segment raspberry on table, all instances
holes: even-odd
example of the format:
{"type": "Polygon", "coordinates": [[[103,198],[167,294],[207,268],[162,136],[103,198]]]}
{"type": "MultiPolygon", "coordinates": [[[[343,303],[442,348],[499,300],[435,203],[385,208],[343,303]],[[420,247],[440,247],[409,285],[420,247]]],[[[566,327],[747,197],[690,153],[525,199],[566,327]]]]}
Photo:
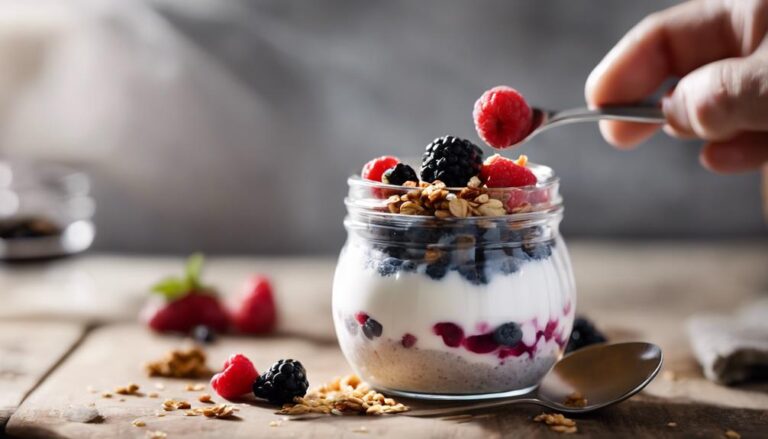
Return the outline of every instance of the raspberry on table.
{"type": "Polygon", "coordinates": [[[496,154],[488,158],[483,164],[480,175],[480,179],[490,188],[519,187],[534,185],[537,183],[537,178],[533,172],[525,166],[521,166],[515,161],[496,154]]]}
{"type": "Polygon", "coordinates": [[[497,86],[485,92],[474,104],[473,117],[476,129],[480,137],[489,145],[498,149],[508,148],[524,139],[530,131],[533,117],[531,109],[522,95],[516,90],[507,86],[497,86]]]}
{"type": "Polygon", "coordinates": [[[242,354],[233,354],[226,360],[222,371],[214,375],[211,380],[211,386],[220,396],[226,399],[235,399],[247,393],[251,392],[252,386],[259,376],[257,371],[250,360],[242,354]]]}
{"type": "Polygon", "coordinates": [[[382,177],[385,171],[396,166],[400,161],[399,159],[393,156],[382,156],[371,160],[365,164],[361,172],[361,177],[364,179],[370,180],[378,182],[382,182],[382,177]]]}

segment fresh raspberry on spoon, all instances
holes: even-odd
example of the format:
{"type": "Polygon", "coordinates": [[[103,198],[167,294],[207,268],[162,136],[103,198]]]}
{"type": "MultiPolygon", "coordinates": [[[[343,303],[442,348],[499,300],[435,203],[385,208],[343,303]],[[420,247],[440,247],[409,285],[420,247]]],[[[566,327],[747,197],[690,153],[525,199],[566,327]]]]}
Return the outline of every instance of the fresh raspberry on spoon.
{"type": "Polygon", "coordinates": [[[529,134],[532,123],[532,111],[522,94],[509,86],[497,86],[485,92],[474,104],[473,117],[476,129],[480,137],[489,145],[498,149],[504,149],[519,143],[529,134]]]}

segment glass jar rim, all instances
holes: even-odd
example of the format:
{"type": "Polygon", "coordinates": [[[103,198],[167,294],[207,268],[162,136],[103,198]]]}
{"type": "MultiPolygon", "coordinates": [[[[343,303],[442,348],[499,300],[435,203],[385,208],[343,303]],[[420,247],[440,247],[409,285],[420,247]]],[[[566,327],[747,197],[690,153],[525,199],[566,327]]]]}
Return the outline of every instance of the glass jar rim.
{"type": "MultiPolygon", "coordinates": [[[[506,211],[503,215],[489,216],[473,216],[440,218],[439,221],[460,221],[464,222],[487,221],[492,219],[522,221],[541,219],[553,215],[560,215],[563,209],[562,198],[559,193],[559,179],[549,167],[539,164],[529,163],[528,167],[534,172],[538,180],[536,184],[522,187],[490,188],[482,188],[490,197],[502,200],[506,211]],[[513,197],[524,201],[530,205],[526,210],[517,211],[508,207],[508,203],[513,197]]],[[[344,201],[348,212],[362,213],[389,218],[393,220],[416,221],[434,219],[438,218],[430,215],[410,215],[390,212],[387,207],[388,200],[394,195],[403,195],[418,188],[383,183],[364,179],[357,175],[352,175],[348,179],[349,192],[344,201]]],[[[458,195],[465,188],[461,187],[446,187],[445,190],[458,195]]]]}

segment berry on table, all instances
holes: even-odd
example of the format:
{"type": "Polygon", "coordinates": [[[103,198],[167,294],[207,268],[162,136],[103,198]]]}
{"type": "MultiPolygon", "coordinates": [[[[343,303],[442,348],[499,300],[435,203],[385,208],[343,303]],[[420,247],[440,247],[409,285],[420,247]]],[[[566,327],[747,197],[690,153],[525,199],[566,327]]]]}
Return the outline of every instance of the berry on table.
{"type": "Polygon", "coordinates": [[[160,297],[152,299],[146,304],[141,313],[141,317],[152,330],[159,332],[176,332],[189,335],[195,326],[204,325],[214,330],[222,332],[226,331],[230,324],[229,316],[213,288],[202,284],[200,277],[204,260],[202,254],[194,254],[188,258],[184,277],[169,277],[152,286],[152,293],[160,297]]]}
{"type": "Polygon", "coordinates": [[[442,181],[449,187],[464,187],[472,177],[479,174],[482,163],[482,149],[467,140],[451,136],[445,136],[436,139],[428,145],[422,159],[421,179],[426,182],[442,181]]]}
{"type": "Polygon", "coordinates": [[[581,316],[577,316],[574,322],[573,328],[566,348],[566,352],[571,352],[593,344],[601,343],[607,341],[607,338],[595,327],[593,323],[586,318],[581,316]]]}
{"type": "Polygon", "coordinates": [[[302,364],[298,361],[290,359],[280,360],[254,382],[252,388],[254,396],[265,399],[274,404],[281,404],[291,402],[296,397],[301,397],[305,395],[309,385],[306,375],[306,371],[302,364]]]}
{"type": "Polygon", "coordinates": [[[239,305],[232,314],[232,319],[235,327],[242,333],[257,334],[261,334],[270,332],[275,328],[277,320],[277,313],[271,285],[268,279],[264,276],[257,275],[252,277],[247,286],[244,295],[241,299],[239,305]]]}
{"type": "Polygon", "coordinates": [[[487,159],[483,164],[480,175],[480,179],[490,188],[520,187],[534,185],[537,183],[537,178],[533,172],[527,167],[519,165],[518,163],[528,161],[525,159],[514,161],[496,154],[487,159]]]}
{"type": "Polygon", "coordinates": [[[226,399],[235,399],[250,392],[253,384],[259,376],[255,368],[249,359],[241,354],[233,354],[226,360],[222,371],[214,375],[211,380],[211,386],[220,396],[226,399]]]}
{"type": "Polygon", "coordinates": [[[401,185],[407,181],[411,181],[418,182],[418,177],[414,169],[408,165],[403,163],[399,163],[393,167],[387,170],[383,173],[381,181],[388,184],[397,185],[401,185]]]}
{"type": "Polygon", "coordinates": [[[205,325],[198,325],[193,328],[192,333],[192,338],[196,341],[200,343],[213,343],[216,338],[216,334],[214,330],[205,325]]]}
{"type": "Polygon", "coordinates": [[[498,149],[508,148],[524,139],[531,130],[533,115],[532,111],[522,94],[509,86],[498,86],[486,91],[476,102],[473,111],[473,117],[476,129],[480,137],[489,145],[498,149]]]}
{"type": "Polygon", "coordinates": [[[382,156],[371,160],[365,164],[360,175],[364,179],[378,182],[382,182],[382,177],[385,171],[397,165],[400,161],[396,157],[390,156],[382,156]]]}

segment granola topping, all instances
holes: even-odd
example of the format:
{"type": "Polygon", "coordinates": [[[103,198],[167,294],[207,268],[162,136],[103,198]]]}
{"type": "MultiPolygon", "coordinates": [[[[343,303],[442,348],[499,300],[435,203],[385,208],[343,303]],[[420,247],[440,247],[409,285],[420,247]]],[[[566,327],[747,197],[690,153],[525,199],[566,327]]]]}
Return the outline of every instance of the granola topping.
{"type": "Polygon", "coordinates": [[[555,414],[550,414],[542,413],[533,418],[534,422],[544,423],[549,426],[550,430],[560,433],[568,434],[572,434],[578,431],[575,421],[572,420],[559,413],[555,414]]]}

